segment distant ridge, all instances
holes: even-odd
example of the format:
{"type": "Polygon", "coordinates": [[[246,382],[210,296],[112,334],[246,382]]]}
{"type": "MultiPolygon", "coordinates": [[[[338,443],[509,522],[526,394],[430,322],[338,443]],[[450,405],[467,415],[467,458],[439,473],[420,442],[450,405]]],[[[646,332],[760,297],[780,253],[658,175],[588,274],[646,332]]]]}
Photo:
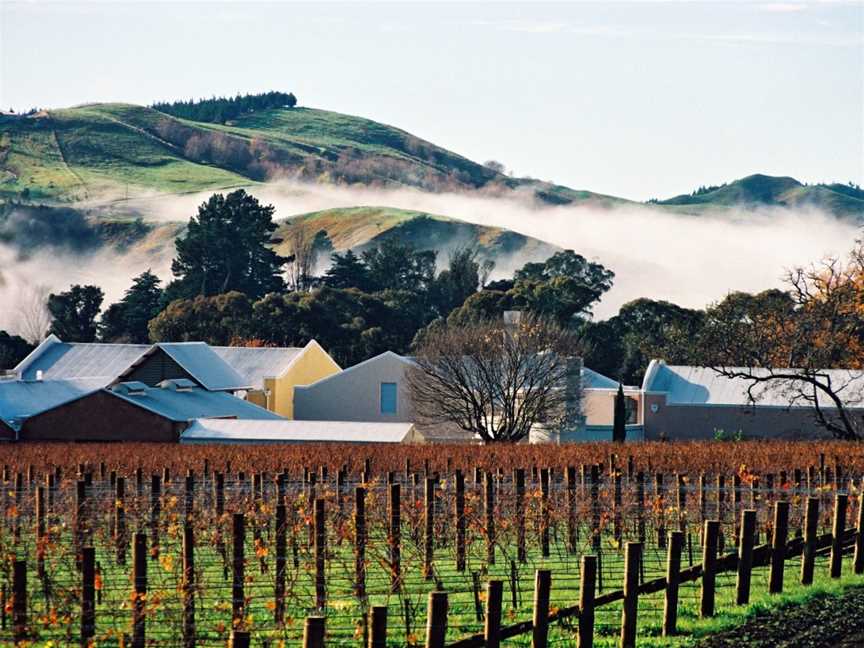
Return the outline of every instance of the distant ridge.
{"type": "MultiPolygon", "coordinates": [[[[20,115],[0,114],[0,201],[54,204],[90,202],[137,193],[179,194],[230,189],[288,177],[319,183],[395,188],[407,187],[430,192],[481,192],[489,197],[521,195],[541,206],[639,207],[641,203],[529,178],[514,178],[392,126],[364,118],[306,107],[272,108],[245,112],[222,123],[178,118],[150,107],[105,103],[20,115]]],[[[652,202],[652,208],[691,215],[760,206],[815,207],[841,218],[864,222],[864,192],[858,187],[840,184],[805,185],[793,178],[755,174],[720,186],[703,188],[693,193],[652,202]]]]}
{"type": "Polygon", "coordinates": [[[764,206],[780,206],[792,208],[811,206],[823,209],[837,216],[859,220],[864,219],[864,190],[857,186],[838,184],[826,184],[806,185],[791,177],[778,177],[759,174],[754,174],[721,186],[704,188],[691,194],[683,194],[666,200],[656,201],[659,205],[679,207],[699,207],[703,209],[707,207],[764,206]]]}

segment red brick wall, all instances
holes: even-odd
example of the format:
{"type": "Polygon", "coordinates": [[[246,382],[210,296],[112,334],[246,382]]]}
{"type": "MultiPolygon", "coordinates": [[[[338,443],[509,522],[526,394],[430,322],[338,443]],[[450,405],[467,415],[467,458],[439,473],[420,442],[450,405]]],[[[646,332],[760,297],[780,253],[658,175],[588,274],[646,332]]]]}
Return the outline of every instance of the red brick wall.
{"type": "Polygon", "coordinates": [[[20,434],[20,440],[44,441],[140,441],[173,442],[178,440],[177,424],[145,409],[133,405],[104,391],[99,391],[30,418],[25,422],[20,434]]]}

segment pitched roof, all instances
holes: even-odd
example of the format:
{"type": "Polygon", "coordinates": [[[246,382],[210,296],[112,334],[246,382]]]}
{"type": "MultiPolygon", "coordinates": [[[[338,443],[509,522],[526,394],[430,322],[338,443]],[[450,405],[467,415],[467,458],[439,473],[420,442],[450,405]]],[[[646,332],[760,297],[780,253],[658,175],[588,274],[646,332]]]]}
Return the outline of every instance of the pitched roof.
{"type": "Polygon", "coordinates": [[[90,379],[101,379],[102,386],[107,385],[143,356],[153,346],[146,344],[65,343],[52,334],[15,367],[15,371],[22,380],[36,380],[38,371],[42,371],[42,379],[47,380],[90,379]]]}
{"type": "Polygon", "coordinates": [[[0,381],[0,418],[12,429],[19,430],[24,420],[29,417],[71,401],[98,390],[103,386],[102,379],[91,379],[25,381],[12,379],[0,381]]]}
{"type": "Polygon", "coordinates": [[[284,420],[272,412],[222,391],[209,391],[182,379],[162,381],[159,387],[148,387],[136,382],[120,383],[108,389],[109,393],[135,405],[146,409],[172,421],[184,422],[202,418],[224,418],[278,420],[284,420]]]}
{"type": "MultiPolygon", "coordinates": [[[[643,382],[643,391],[666,392],[667,404],[680,405],[751,405],[748,390],[753,382],[742,378],[728,378],[707,367],[681,366],[670,366],[659,360],[652,360],[643,382]]],[[[792,381],[777,380],[759,384],[752,390],[756,405],[766,406],[789,407],[791,398],[798,389],[792,381]]],[[[846,385],[841,394],[845,402],[854,407],[864,407],[864,371],[841,369],[825,370],[835,385],[846,385]]],[[[833,407],[832,402],[820,397],[820,404],[825,407],[833,407]]],[[[753,369],[757,375],[769,375],[769,369],[753,369]]],[[[810,403],[801,402],[797,405],[810,407],[810,403]]]]}
{"type": "Polygon", "coordinates": [[[206,389],[213,391],[238,390],[250,388],[254,385],[228,364],[207,344],[203,342],[184,342],[180,343],[157,343],[150,352],[160,349],[166,353],[206,389]]]}
{"type": "Polygon", "coordinates": [[[308,421],[286,420],[275,421],[253,420],[211,420],[196,420],[180,437],[181,443],[272,443],[276,442],[289,443],[313,442],[370,443],[398,443],[410,438],[414,427],[412,423],[347,422],[343,421],[308,421]]]}
{"type": "Polygon", "coordinates": [[[281,376],[305,349],[301,347],[235,347],[215,346],[211,347],[216,354],[243,377],[244,381],[254,388],[263,389],[265,378],[275,378],[281,376]]]}
{"type": "Polygon", "coordinates": [[[581,372],[582,384],[583,388],[602,389],[617,389],[619,383],[611,378],[583,366],[581,372]]]}
{"type": "Polygon", "coordinates": [[[14,369],[23,380],[35,380],[40,370],[44,379],[99,379],[104,387],[122,377],[152,354],[161,349],[203,386],[211,390],[240,390],[252,387],[252,383],[226,363],[210,346],[203,342],[139,344],[71,343],[61,341],[53,334],[45,340],[14,369]]]}

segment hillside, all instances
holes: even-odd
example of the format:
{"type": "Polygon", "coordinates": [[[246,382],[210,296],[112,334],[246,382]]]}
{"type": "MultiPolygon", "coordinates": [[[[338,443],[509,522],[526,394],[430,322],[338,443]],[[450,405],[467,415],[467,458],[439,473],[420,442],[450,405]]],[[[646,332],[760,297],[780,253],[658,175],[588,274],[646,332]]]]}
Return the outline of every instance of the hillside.
{"type": "Polygon", "coordinates": [[[310,108],[272,109],[246,114],[224,125],[179,119],[146,107],[124,104],[96,104],[66,109],[45,111],[29,116],[0,115],[0,199],[25,199],[32,202],[70,202],[124,196],[132,192],[185,193],[247,185],[282,177],[297,177],[308,181],[394,187],[405,186],[431,191],[484,189],[493,193],[532,192],[539,202],[557,204],[587,201],[602,205],[616,204],[618,199],[532,180],[510,178],[397,128],[363,118],[310,108]]]}
{"type": "Polygon", "coordinates": [[[864,190],[847,185],[832,184],[805,185],[792,177],[777,177],[755,174],[717,187],[709,187],[694,193],[677,196],[657,203],[662,206],[686,213],[698,213],[710,209],[737,207],[778,206],[794,208],[811,206],[825,210],[840,217],[864,221],[864,190]]]}
{"type": "Polygon", "coordinates": [[[446,262],[446,251],[465,246],[478,246],[481,258],[494,260],[499,268],[534,261],[544,260],[560,249],[545,242],[504,229],[478,225],[427,213],[384,207],[361,207],[330,209],[297,216],[282,223],[274,236],[284,241],[277,248],[283,255],[292,252],[290,243],[292,231],[300,228],[311,236],[325,231],[334,251],[341,252],[351,248],[357,253],[390,237],[423,250],[437,250],[440,261],[446,262]]]}

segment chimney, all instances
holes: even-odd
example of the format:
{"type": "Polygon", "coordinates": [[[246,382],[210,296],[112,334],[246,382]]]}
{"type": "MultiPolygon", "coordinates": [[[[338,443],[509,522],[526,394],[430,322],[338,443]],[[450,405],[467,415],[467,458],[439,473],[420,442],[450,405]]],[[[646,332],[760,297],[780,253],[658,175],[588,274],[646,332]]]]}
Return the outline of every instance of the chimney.
{"type": "Polygon", "coordinates": [[[564,422],[562,433],[562,440],[573,441],[577,440],[584,428],[585,420],[583,409],[583,398],[582,375],[583,362],[581,357],[570,356],[565,359],[566,365],[565,403],[564,422]]]}
{"type": "Polygon", "coordinates": [[[43,377],[44,375],[43,370],[40,369],[36,371],[35,380],[39,382],[43,381],[43,377]]]}

